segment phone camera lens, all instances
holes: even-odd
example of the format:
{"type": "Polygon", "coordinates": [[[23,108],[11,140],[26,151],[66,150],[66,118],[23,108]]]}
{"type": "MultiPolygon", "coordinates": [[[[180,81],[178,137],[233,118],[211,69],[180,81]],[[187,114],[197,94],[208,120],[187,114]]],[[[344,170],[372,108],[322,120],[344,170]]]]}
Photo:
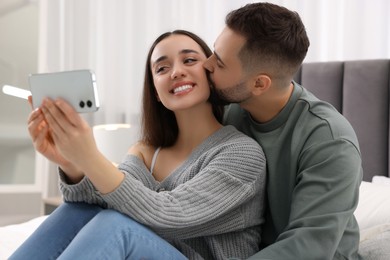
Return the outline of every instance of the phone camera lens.
{"type": "Polygon", "coordinates": [[[84,108],[85,104],[84,101],[80,101],[79,106],[82,108],[84,108]]]}
{"type": "Polygon", "coordinates": [[[87,105],[90,109],[92,106],[92,101],[88,100],[87,103],[87,105]]]}

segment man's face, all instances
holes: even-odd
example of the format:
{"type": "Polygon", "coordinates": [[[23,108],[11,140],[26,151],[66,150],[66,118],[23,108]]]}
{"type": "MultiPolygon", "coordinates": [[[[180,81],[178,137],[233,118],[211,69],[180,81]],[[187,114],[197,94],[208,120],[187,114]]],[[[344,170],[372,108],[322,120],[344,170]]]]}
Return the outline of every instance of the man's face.
{"type": "Polygon", "coordinates": [[[239,52],[244,45],[246,40],[243,36],[239,35],[227,27],[224,29],[217,39],[214,45],[215,50],[213,55],[208,58],[204,64],[204,66],[210,73],[211,80],[215,87],[215,91],[218,97],[224,101],[230,103],[240,103],[250,98],[251,97],[251,93],[248,87],[248,78],[243,70],[241,62],[239,58],[239,52]]]}

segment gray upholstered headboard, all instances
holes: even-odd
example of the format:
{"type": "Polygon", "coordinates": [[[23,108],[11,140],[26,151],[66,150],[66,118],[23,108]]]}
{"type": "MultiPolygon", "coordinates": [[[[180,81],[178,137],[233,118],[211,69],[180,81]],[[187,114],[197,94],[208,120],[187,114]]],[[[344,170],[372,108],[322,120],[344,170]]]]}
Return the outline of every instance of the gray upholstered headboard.
{"type": "Polygon", "coordinates": [[[358,60],[356,61],[304,63],[296,75],[295,80],[314,94],[321,99],[329,102],[348,119],[354,128],[358,137],[361,149],[365,181],[371,181],[374,175],[378,175],[389,176],[389,158],[390,142],[389,113],[390,103],[389,99],[390,91],[390,60],[358,60]]]}

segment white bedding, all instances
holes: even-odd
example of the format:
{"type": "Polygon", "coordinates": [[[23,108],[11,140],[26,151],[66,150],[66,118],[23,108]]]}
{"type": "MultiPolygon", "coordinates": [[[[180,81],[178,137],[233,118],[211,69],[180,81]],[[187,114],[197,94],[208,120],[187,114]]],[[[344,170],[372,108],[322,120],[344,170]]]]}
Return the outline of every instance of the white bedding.
{"type": "MultiPolygon", "coordinates": [[[[360,252],[364,257],[365,260],[386,260],[390,259],[390,178],[374,178],[372,182],[362,182],[360,189],[360,197],[358,206],[355,212],[355,215],[361,229],[360,246],[360,252]]],[[[45,220],[47,216],[43,216],[33,219],[25,223],[0,227],[0,260],[6,260],[19,245],[45,220]]]]}
{"type": "Polygon", "coordinates": [[[42,223],[47,216],[40,216],[24,223],[0,227],[0,260],[5,260],[11,255],[13,251],[21,245],[27,237],[31,235],[34,230],[42,223]]]}
{"type": "Polygon", "coordinates": [[[364,260],[390,260],[390,182],[390,178],[379,176],[374,176],[372,182],[362,182],[360,189],[360,194],[359,203],[355,213],[355,215],[360,227],[360,241],[359,252],[364,260]]]}

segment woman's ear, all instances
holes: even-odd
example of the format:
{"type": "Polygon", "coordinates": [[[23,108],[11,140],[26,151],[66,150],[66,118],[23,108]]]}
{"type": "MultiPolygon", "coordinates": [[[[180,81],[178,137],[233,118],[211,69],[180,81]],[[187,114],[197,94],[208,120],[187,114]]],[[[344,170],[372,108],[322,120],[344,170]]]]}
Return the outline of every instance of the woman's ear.
{"type": "Polygon", "coordinates": [[[271,85],[271,78],[268,76],[264,74],[260,74],[255,77],[255,81],[254,86],[252,93],[255,95],[259,95],[268,90],[271,85]]]}

